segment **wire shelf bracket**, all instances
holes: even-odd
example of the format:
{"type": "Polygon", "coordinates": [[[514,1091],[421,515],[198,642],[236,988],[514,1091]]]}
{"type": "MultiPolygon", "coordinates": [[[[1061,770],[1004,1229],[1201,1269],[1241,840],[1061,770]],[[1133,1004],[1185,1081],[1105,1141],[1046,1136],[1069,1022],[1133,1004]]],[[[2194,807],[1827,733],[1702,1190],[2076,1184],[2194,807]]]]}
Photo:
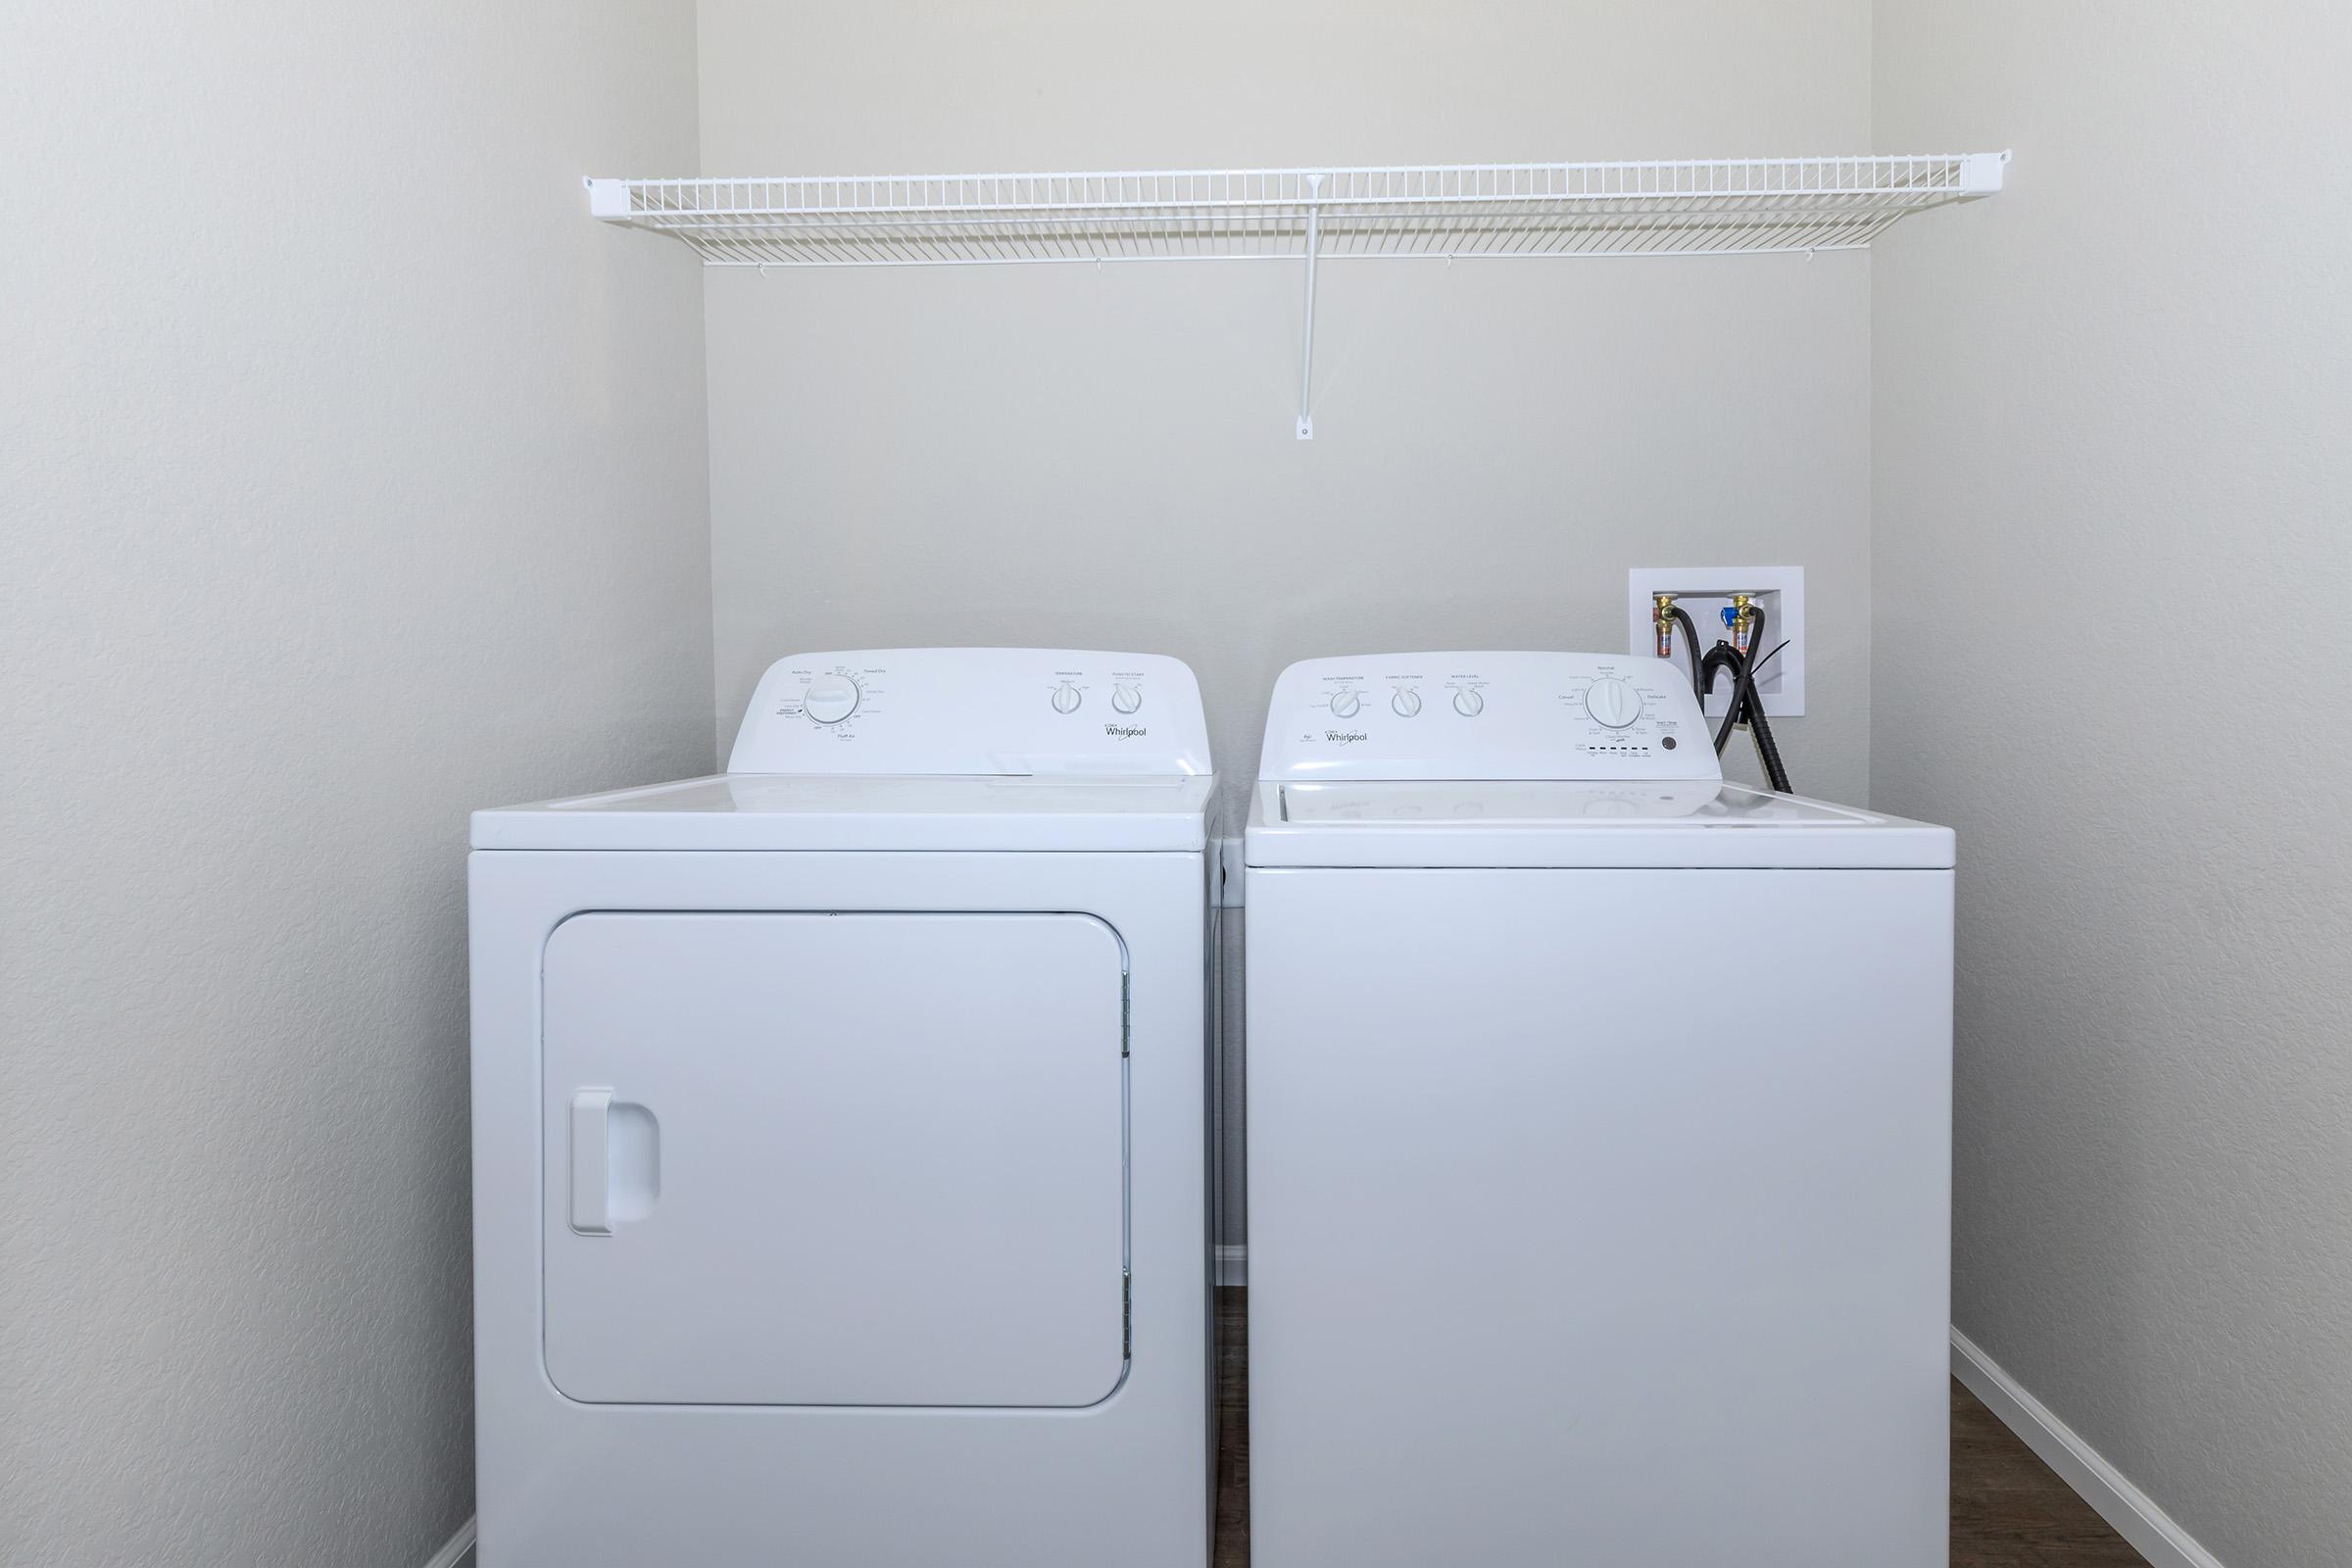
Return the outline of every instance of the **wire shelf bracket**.
{"type": "Polygon", "coordinates": [[[1901,217],[2000,191],[2010,153],[1972,154],[1241,171],[744,178],[586,179],[591,217],[677,237],[711,267],[914,266],[1262,259],[1301,261],[1305,283],[1298,438],[1310,440],[1315,275],[1320,260],[1734,255],[1862,249],[1901,217]]]}

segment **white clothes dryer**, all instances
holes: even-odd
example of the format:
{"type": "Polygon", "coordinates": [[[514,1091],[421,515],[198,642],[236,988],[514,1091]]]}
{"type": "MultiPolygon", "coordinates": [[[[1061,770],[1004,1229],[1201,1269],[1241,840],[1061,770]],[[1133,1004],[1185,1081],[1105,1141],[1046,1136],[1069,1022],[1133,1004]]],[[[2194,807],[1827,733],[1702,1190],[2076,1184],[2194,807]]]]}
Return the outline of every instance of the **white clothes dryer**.
{"type": "Polygon", "coordinates": [[[1724,783],[1693,693],[1676,667],[1645,658],[1514,653],[1423,653],[1311,661],[1287,669],[1274,690],[1246,846],[1251,1535],[1256,1568],[1426,1568],[1426,1564],[1942,1568],[1946,1549],[1952,834],[1945,829],[1724,783]]]}
{"type": "Polygon", "coordinates": [[[470,868],[479,1555],[486,1568],[755,1564],[1201,1568],[1209,1550],[1211,1446],[1204,978],[1209,946],[1205,814],[1213,784],[1197,684],[1183,663],[1157,656],[1069,651],[906,650],[798,655],[765,672],[723,776],[476,813],[470,868]]]}

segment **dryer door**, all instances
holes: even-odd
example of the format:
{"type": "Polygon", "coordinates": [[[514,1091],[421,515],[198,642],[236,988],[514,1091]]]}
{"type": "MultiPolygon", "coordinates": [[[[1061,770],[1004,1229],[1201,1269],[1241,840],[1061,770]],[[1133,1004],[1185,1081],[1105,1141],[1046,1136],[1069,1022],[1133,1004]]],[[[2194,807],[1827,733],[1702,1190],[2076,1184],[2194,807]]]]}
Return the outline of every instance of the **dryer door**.
{"type": "Polygon", "coordinates": [[[556,1388],[583,1401],[796,1405],[1082,1406],[1104,1398],[1124,1375],[1125,1235],[1124,947],[1103,921],[1068,913],[610,913],[576,915],[552,933],[544,958],[545,1359],[556,1388]]]}

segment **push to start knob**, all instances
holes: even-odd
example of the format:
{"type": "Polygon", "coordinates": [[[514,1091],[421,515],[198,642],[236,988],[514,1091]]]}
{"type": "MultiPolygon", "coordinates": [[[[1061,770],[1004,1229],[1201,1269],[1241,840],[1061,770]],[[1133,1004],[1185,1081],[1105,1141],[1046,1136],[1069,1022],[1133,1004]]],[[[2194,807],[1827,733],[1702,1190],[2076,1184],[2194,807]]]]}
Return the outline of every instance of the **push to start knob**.
{"type": "Polygon", "coordinates": [[[1360,710],[1361,702],[1359,695],[1351,690],[1344,690],[1334,694],[1330,700],[1330,710],[1334,716],[1344,719],[1355,716],[1360,710]]]}
{"type": "Polygon", "coordinates": [[[1130,685],[1121,684],[1114,686],[1111,702],[1115,710],[1122,714],[1132,714],[1140,709],[1142,699],[1138,689],[1130,685]]]}
{"type": "Polygon", "coordinates": [[[1076,710],[1082,704],[1082,694],[1074,685],[1064,682],[1053,692],[1051,700],[1053,708],[1059,713],[1067,714],[1076,710]]]}
{"type": "Polygon", "coordinates": [[[860,700],[860,690],[853,679],[837,674],[818,676],[810,682],[804,695],[804,710],[812,721],[822,724],[838,723],[855,712],[860,700]]]}
{"type": "Polygon", "coordinates": [[[1593,681],[1585,695],[1585,705],[1591,717],[1599,724],[1611,728],[1624,728],[1639,719],[1642,705],[1640,693],[1627,681],[1615,678],[1600,678],[1593,681]]]}

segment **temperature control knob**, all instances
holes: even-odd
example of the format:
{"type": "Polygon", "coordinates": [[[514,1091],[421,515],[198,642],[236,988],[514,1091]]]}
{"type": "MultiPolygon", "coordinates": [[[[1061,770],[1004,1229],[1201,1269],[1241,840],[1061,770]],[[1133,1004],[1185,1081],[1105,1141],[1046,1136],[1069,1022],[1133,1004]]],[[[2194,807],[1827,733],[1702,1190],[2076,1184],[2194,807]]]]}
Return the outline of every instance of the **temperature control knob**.
{"type": "Polygon", "coordinates": [[[1330,700],[1330,710],[1334,716],[1344,719],[1355,716],[1360,710],[1361,704],[1360,696],[1352,690],[1344,690],[1334,694],[1330,700]]]}
{"type": "Polygon", "coordinates": [[[1463,688],[1455,692],[1453,699],[1453,706],[1458,712],[1465,716],[1475,716],[1483,710],[1484,704],[1483,697],[1475,688],[1463,688]]]}
{"type": "Polygon", "coordinates": [[[1585,696],[1586,710],[1594,721],[1608,728],[1624,728],[1640,718],[1642,705],[1640,693],[1626,680],[1614,678],[1602,678],[1593,680],[1585,696]]]}
{"type": "Polygon", "coordinates": [[[1072,684],[1064,682],[1054,691],[1051,699],[1052,705],[1058,713],[1068,714],[1078,710],[1082,702],[1082,693],[1072,684]]]}
{"type": "Polygon", "coordinates": [[[1392,708],[1399,716],[1410,717],[1420,712],[1422,701],[1417,691],[1410,688],[1399,688],[1392,698],[1392,708]]]}
{"type": "Polygon", "coordinates": [[[812,721],[822,724],[838,723],[856,712],[861,692],[856,682],[847,676],[836,673],[818,676],[809,683],[804,695],[804,710],[812,721]]]}
{"type": "Polygon", "coordinates": [[[1134,686],[1121,684],[1114,686],[1111,702],[1115,710],[1122,714],[1132,714],[1139,710],[1142,702],[1140,691],[1134,686]]]}

